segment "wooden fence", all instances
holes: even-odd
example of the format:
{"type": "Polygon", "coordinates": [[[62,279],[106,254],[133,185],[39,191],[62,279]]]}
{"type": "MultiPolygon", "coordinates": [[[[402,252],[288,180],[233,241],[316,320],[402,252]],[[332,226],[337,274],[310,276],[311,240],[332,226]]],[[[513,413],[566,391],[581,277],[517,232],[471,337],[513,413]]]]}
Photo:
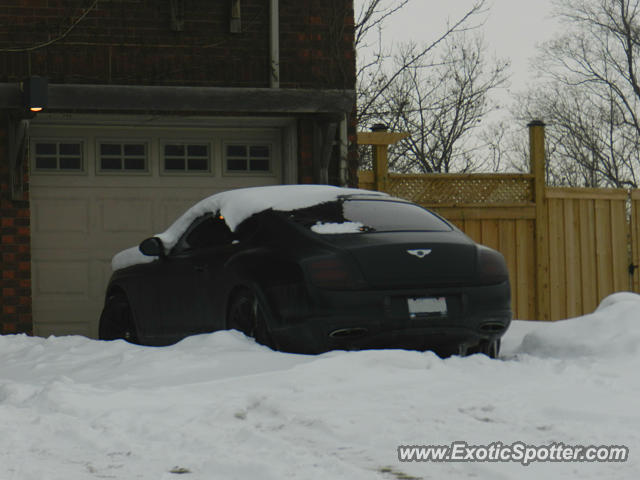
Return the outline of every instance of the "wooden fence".
{"type": "Polygon", "coordinates": [[[629,265],[640,265],[640,191],[630,192],[618,189],[587,189],[549,188],[544,185],[544,125],[535,122],[530,126],[531,144],[531,174],[434,174],[420,175],[390,174],[383,170],[359,172],[360,188],[375,189],[375,185],[383,185],[388,193],[423,205],[453,222],[473,239],[503,253],[508,264],[511,280],[514,317],[520,319],[556,320],[591,313],[602,299],[613,292],[627,290],[640,291],[640,272],[629,265]]]}
{"type": "Polygon", "coordinates": [[[630,226],[631,248],[631,253],[632,259],[630,265],[630,273],[632,277],[632,290],[635,292],[640,292],[640,191],[636,190],[631,193],[631,217],[630,226]]]}

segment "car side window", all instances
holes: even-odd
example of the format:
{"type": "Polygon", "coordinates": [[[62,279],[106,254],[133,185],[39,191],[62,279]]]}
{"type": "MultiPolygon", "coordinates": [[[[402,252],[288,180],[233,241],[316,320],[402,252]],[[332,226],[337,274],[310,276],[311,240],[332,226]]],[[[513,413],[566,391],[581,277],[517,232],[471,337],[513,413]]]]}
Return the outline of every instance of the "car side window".
{"type": "Polygon", "coordinates": [[[223,218],[217,215],[209,215],[204,218],[197,220],[191,228],[187,231],[185,235],[178,244],[176,248],[177,253],[227,245],[231,244],[235,239],[235,235],[231,231],[223,218]]]}

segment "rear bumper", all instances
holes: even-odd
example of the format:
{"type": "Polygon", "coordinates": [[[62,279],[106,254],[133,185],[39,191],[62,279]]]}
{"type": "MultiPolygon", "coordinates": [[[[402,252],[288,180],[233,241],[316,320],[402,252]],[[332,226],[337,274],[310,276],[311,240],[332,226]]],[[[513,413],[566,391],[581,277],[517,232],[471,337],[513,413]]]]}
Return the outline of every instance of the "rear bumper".
{"type": "Polygon", "coordinates": [[[419,350],[433,350],[447,354],[456,353],[461,346],[471,348],[482,342],[494,340],[501,337],[506,331],[511,321],[510,290],[508,281],[497,285],[431,289],[413,289],[378,291],[337,291],[315,290],[296,295],[296,308],[291,308],[291,295],[288,295],[287,311],[278,308],[282,303],[278,300],[279,292],[270,292],[273,317],[270,326],[274,340],[280,350],[301,353],[317,353],[337,349],[397,348],[419,350]],[[446,298],[447,314],[410,315],[407,299],[414,297],[442,297],[446,298]]]}

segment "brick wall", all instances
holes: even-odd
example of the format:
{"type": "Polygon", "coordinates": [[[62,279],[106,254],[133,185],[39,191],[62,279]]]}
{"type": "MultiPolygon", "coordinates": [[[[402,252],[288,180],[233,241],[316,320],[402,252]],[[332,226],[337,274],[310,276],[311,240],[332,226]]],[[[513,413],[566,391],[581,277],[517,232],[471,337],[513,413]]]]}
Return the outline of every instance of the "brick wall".
{"type": "MultiPolygon", "coordinates": [[[[229,86],[246,87],[265,87],[269,85],[269,0],[240,0],[242,33],[230,33],[230,1],[184,0],[184,30],[179,32],[171,30],[170,2],[154,0],[28,0],[0,0],[0,82],[14,82],[33,74],[47,76],[51,83],[72,83],[229,86]]],[[[281,86],[287,88],[353,88],[355,71],[353,44],[353,0],[280,0],[281,86]]]]}
{"type": "Polygon", "coordinates": [[[282,0],[280,6],[281,29],[280,42],[281,84],[285,87],[326,88],[344,88],[353,89],[355,84],[355,55],[353,47],[354,38],[353,1],[343,0],[310,0],[304,1],[282,0]]]}
{"type": "Polygon", "coordinates": [[[32,329],[31,309],[30,250],[30,226],[28,196],[26,191],[21,201],[12,201],[11,196],[9,170],[6,155],[7,148],[6,130],[0,126],[0,334],[25,333],[31,333],[32,329]]]}

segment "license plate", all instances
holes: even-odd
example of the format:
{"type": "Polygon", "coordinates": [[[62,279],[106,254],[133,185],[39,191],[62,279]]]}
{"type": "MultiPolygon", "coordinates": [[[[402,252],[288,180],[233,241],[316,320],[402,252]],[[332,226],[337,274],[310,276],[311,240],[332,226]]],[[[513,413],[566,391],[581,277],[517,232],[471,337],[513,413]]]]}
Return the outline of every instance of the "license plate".
{"type": "Polygon", "coordinates": [[[418,316],[423,316],[446,315],[447,311],[446,300],[444,297],[420,297],[416,298],[407,298],[409,314],[412,319],[418,316]]]}

